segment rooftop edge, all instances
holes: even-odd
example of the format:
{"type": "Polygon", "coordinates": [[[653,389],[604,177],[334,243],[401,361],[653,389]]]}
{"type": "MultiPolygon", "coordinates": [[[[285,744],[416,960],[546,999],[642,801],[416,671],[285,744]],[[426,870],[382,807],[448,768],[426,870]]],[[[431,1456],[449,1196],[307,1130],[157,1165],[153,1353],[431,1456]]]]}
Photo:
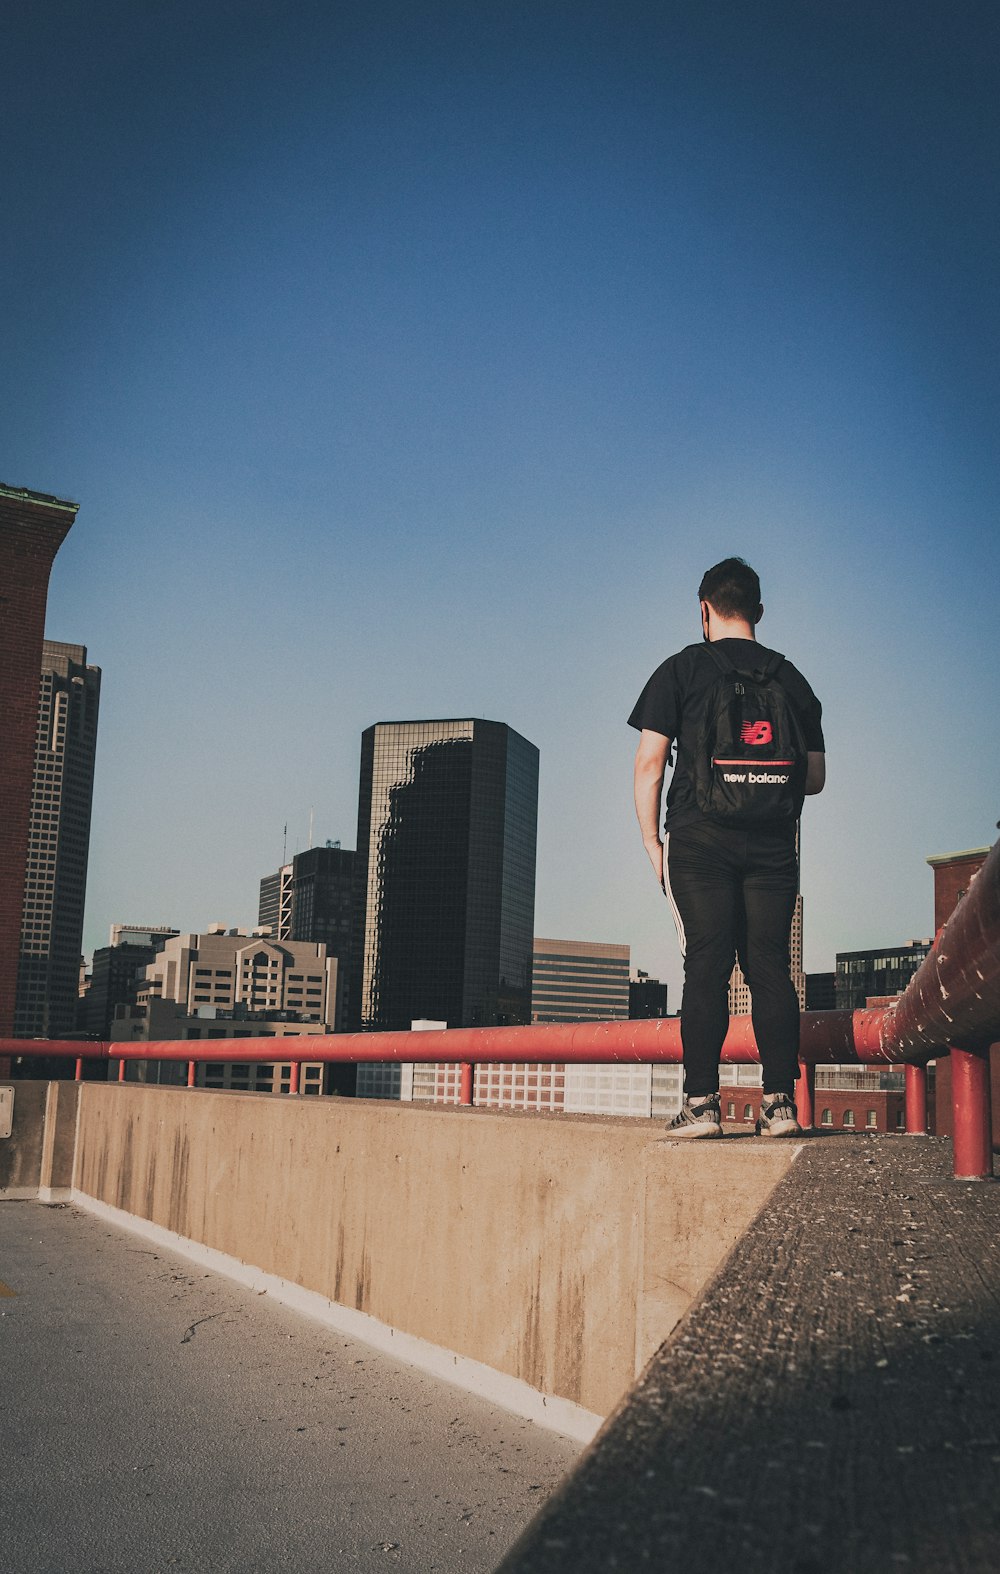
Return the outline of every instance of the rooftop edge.
{"type": "Polygon", "coordinates": [[[0,482],[0,496],[22,499],[31,502],[44,504],[70,510],[76,513],[80,506],[77,502],[25,488],[13,486],[0,482]]]}

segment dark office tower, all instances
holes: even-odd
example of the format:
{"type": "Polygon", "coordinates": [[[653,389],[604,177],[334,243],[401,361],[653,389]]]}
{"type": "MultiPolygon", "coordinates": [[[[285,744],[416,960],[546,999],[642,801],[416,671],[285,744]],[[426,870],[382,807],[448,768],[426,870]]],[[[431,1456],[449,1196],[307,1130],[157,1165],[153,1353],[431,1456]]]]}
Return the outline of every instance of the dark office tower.
{"type": "Polygon", "coordinates": [[[355,852],[337,846],[327,845],[296,854],[291,867],[290,925],[289,938],[298,941],[323,942],[326,946],[328,956],[338,960],[338,996],[335,1023],[337,1031],[342,1028],[348,1008],[348,999],[352,928],[355,852]]]}
{"type": "Polygon", "coordinates": [[[836,954],[835,997],[837,1010],[855,1010],[864,1008],[869,998],[891,997],[903,990],[933,946],[930,938],[923,940],[912,940],[902,945],[857,952],[836,954]]]}
{"type": "Polygon", "coordinates": [[[292,864],[285,864],[276,872],[261,879],[259,889],[258,926],[270,928],[272,939],[278,941],[291,938],[291,922],[292,864]]]}
{"type": "Polygon", "coordinates": [[[639,970],[636,976],[629,981],[629,1018],[634,1021],[667,1017],[668,986],[639,970]]]}
{"type": "Polygon", "coordinates": [[[356,926],[353,959],[352,1018],[365,1029],[407,1029],[416,1018],[447,1022],[450,1027],[530,1022],[538,775],[538,749],[505,724],[471,719],[380,723],[363,732],[358,826],[356,926]]]}
{"type": "Polygon", "coordinates": [[[168,940],[178,934],[177,929],[115,925],[111,944],[94,950],[90,984],[83,1003],[83,1025],[88,1038],[102,1040],[110,1039],[117,1007],[135,1007],[137,987],[145,981],[145,967],[153,962],[168,940]]]}
{"type": "Polygon", "coordinates": [[[45,640],[37,714],[36,752],[14,1028],[16,1037],[65,1037],[76,1028],[79,990],[79,964],[84,913],[101,670],[88,664],[85,647],[45,640]]]}
{"type": "MultiPolygon", "coordinates": [[[[11,1036],[13,1029],[38,715],[39,684],[48,583],[53,558],[74,521],[79,505],[49,496],[0,484],[0,1037],[11,1036]]],[[[0,1060],[0,1074],[6,1069],[6,1061],[0,1060]]]]}
{"type": "Polygon", "coordinates": [[[836,976],[835,972],[805,974],[805,1010],[810,1011],[836,1010],[836,990],[835,986],[836,976]]]}

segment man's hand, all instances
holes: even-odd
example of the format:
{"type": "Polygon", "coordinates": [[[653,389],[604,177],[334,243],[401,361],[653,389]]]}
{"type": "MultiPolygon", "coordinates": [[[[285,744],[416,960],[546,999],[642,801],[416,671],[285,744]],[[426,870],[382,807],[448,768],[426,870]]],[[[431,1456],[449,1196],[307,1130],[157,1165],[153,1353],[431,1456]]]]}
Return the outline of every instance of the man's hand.
{"type": "Polygon", "coordinates": [[[664,875],[663,860],[664,850],[663,843],[658,839],[654,842],[648,842],[644,844],[657,880],[662,888],[664,885],[664,875]]]}
{"type": "Polygon", "coordinates": [[[634,773],[634,790],[636,810],[645,847],[659,884],[663,886],[663,846],[660,836],[660,815],[664,778],[670,747],[670,739],[654,731],[643,729],[636,755],[634,773]]]}

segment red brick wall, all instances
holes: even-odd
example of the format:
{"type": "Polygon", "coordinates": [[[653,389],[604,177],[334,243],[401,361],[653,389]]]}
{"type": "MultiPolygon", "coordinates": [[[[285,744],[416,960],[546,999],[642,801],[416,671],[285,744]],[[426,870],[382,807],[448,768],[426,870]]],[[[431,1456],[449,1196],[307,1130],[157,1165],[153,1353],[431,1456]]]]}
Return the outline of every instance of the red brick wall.
{"type": "MultiPolygon", "coordinates": [[[[902,1091],[877,1089],[859,1090],[830,1089],[816,1088],[814,1103],[814,1118],[817,1129],[832,1130],[894,1132],[900,1129],[899,1122],[905,1111],[905,1097],[902,1091]],[[854,1126],[845,1126],[843,1117],[850,1110],[854,1115],[854,1126]],[[829,1124],[822,1124],[822,1114],[825,1109],[830,1109],[832,1119],[829,1124]],[[869,1128],[867,1124],[869,1110],[875,1112],[877,1124],[869,1128]]],[[[730,1087],[724,1085],[720,1088],[722,1120],[752,1127],[759,1114],[761,1090],[752,1086],[730,1087]],[[746,1106],[751,1108],[750,1117],[744,1116],[746,1106]],[[732,1104],[734,1113],[728,1113],[732,1104]]]]}
{"type": "Polygon", "coordinates": [[[41,660],[48,583],[53,558],[75,519],[76,505],[61,505],[32,497],[14,497],[0,492],[0,781],[0,1038],[12,1035],[34,764],[41,660]]]}
{"type": "Polygon", "coordinates": [[[972,856],[960,856],[948,863],[934,866],[935,933],[944,925],[954,910],[960,897],[967,889],[974,875],[985,861],[986,853],[978,853],[972,856]]]}

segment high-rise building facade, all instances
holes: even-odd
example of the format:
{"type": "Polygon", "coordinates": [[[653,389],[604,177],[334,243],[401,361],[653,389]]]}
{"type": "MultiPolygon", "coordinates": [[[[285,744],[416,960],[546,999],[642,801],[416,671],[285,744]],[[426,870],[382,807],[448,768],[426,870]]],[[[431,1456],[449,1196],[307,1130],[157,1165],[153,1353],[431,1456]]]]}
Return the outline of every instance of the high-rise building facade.
{"type": "MultiPolygon", "coordinates": [[[[0,1037],[12,1036],[14,1022],[24,905],[24,894],[36,751],[39,688],[48,584],[54,556],[75,520],[78,504],[44,494],[0,484],[0,595],[3,599],[0,620],[0,935],[0,1037]]],[[[0,1073],[8,1063],[0,1059],[0,1073]]]]}
{"type": "Polygon", "coordinates": [[[831,1011],[836,1009],[835,973],[831,971],[826,972],[809,973],[805,974],[805,1010],[810,1011],[831,1011]]]}
{"type": "MultiPolygon", "coordinates": [[[[128,1080],[179,1083],[188,1074],[183,1061],[158,1062],[154,1057],[157,1040],[211,1041],[247,1038],[289,1038],[327,1034],[336,994],[337,964],[320,944],[273,942],[269,937],[216,924],[206,933],[175,934],[166,939],[137,981],[134,1004],[118,1006],[110,1029],[110,1042],[150,1043],[150,1060],[129,1061],[128,1080]]],[[[280,1060],[280,1044],[276,1043],[274,1062],[219,1065],[203,1061],[197,1068],[198,1086],[280,1092],[290,1090],[290,1062],[280,1060]]],[[[300,1091],[318,1093],[323,1089],[323,1065],[306,1061],[301,1068],[300,1091]]]]}
{"type": "Polygon", "coordinates": [[[483,719],[379,723],[365,730],[362,743],[356,871],[357,891],[352,959],[351,1021],[366,1030],[408,1029],[416,1018],[444,1021],[450,1026],[481,1026],[530,1021],[539,751],[509,726],[483,719]]]}
{"type": "Polygon", "coordinates": [[[76,1030],[79,998],[79,969],[85,899],[101,675],[100,669],[87,663],[86,647],[44,640],[37,717],[36,748],[29,842],[26,868],[14,1032],[21,1037],[64,1037],[76,1030]]]}
{"type": "MultiPolygon", "coordinates": [[[[803,967],[803,898],[799,893],[796,897],[790,936],[790,971],[801,1009],[805,1009],[806,995],[806,977],[803,967]]],[[[729,985],[729,1015],[749,1015],[751,1011],[751,992],[738,962],[732,973],[729,985]]]]}
{"type": "Polygon", "coordinates": [[[619,944],[535,938],[533,945],[533,966],[531,1020],[537,1023],[627,1019],[629,1015],[630,947],[619,944]]]}
{"type": "Polygon", "coordinates": [[[269,929],[272,938],[279,941],[291,938],[292,870],[292,863],[285,863],[274,873],[261,878],[259,889],[258,925],[269,929]]]}
{"type": "Polygon", "coordinates": [[[89,1039],[108,1040],[118,1007],[135,1006],[139,979],[144,979],[144,971],[169,939],[179,934],[178,930],[166,927],[113,924],[111,931],[111,944],[94,950],[89,985],[82,1002],[82,1025],[89,1039]]]}
{"type": "Polygon", "coordinates": [[[634,1020],[642,1020],[664,1018],[668,1013],[668,986],[640,970],[630,977],[629,986],[629,1019],[634,1020]]]}
{"type": "Polygon", "coordinates": [[[338,996],[336,1005],[335,1030],[340,1031],[347,1017],[353,921],[355,853],[338,845],[329,844],[296,854],[293,861],[290,885],[288,937],[296,941],[320,942],[326,946],[327,954],[338,961],[338,996]]]}
{"type": "MultiPolygon", "coordinates": [[[[534,945],[534,972],[532,996],[532,1020],[537,1023],[624,1020],[631,1015],[630,950],[629,945],[536,938],[534,945]]],[[[569,1064],[538,1069],[550,1073],[537,1079],[537,1091],[529,1083],[520,1097],[522,1107],[546,1107],[545,1098],[566,1112],[668,1118],[680,1107],[681,1068],[670,1065],[601,1065],[569,1064]]],[[[477,1086],[492,1094],[488,1076],[504,1075],[503,1090],[509,1085],[516,1100],[519,1095],[518,1068],[500,1067],[493,1072],[477,1067],[477,1086]]],[[[665,986],[657,985],[658,995],[649,1014],[665,1013],[665,986]]],[[[502,1094],[500,1098],[488,1097],[484,1102],[506,1102],[502,1094]]]]}
{"type": "Polygon", "coordinates": [[[181,933],[177,928],[169,926],[119,923],[111,923],[109,944],[113,947],[129,944],[144,946],[152,945],[157,949],[161,949],[161,944],[181,933]]]}
{"type": "Polygon", "coordinates": [[[869,997],[891,997],[903,990],[932,947],[932,939],[913,940],[899,946],[846,953],[837,953],[835,987],[837,1010],[863,1010],[869,997]]]}
{"type": "Polygon", "coordinates": [[[112,1029],[114,1039],[274,1037],[279,1029],[283,1036],[329,1031],[337,984],[337,962],[326,954],[326,946],[289,940],[278,943],[263,935],[247,935],[246,929],[228,929],[216,923],[207,933],[188,933],[167,939],[137,981],[137,1003],[132,1011],[120,1009],[112,1029]],[[161,1020],[173,1027],[169,1034],[158,1030],[161,1020]],[[172,1007],[169,1012],[157,1011],[159,1004],[172,1007]]]}

